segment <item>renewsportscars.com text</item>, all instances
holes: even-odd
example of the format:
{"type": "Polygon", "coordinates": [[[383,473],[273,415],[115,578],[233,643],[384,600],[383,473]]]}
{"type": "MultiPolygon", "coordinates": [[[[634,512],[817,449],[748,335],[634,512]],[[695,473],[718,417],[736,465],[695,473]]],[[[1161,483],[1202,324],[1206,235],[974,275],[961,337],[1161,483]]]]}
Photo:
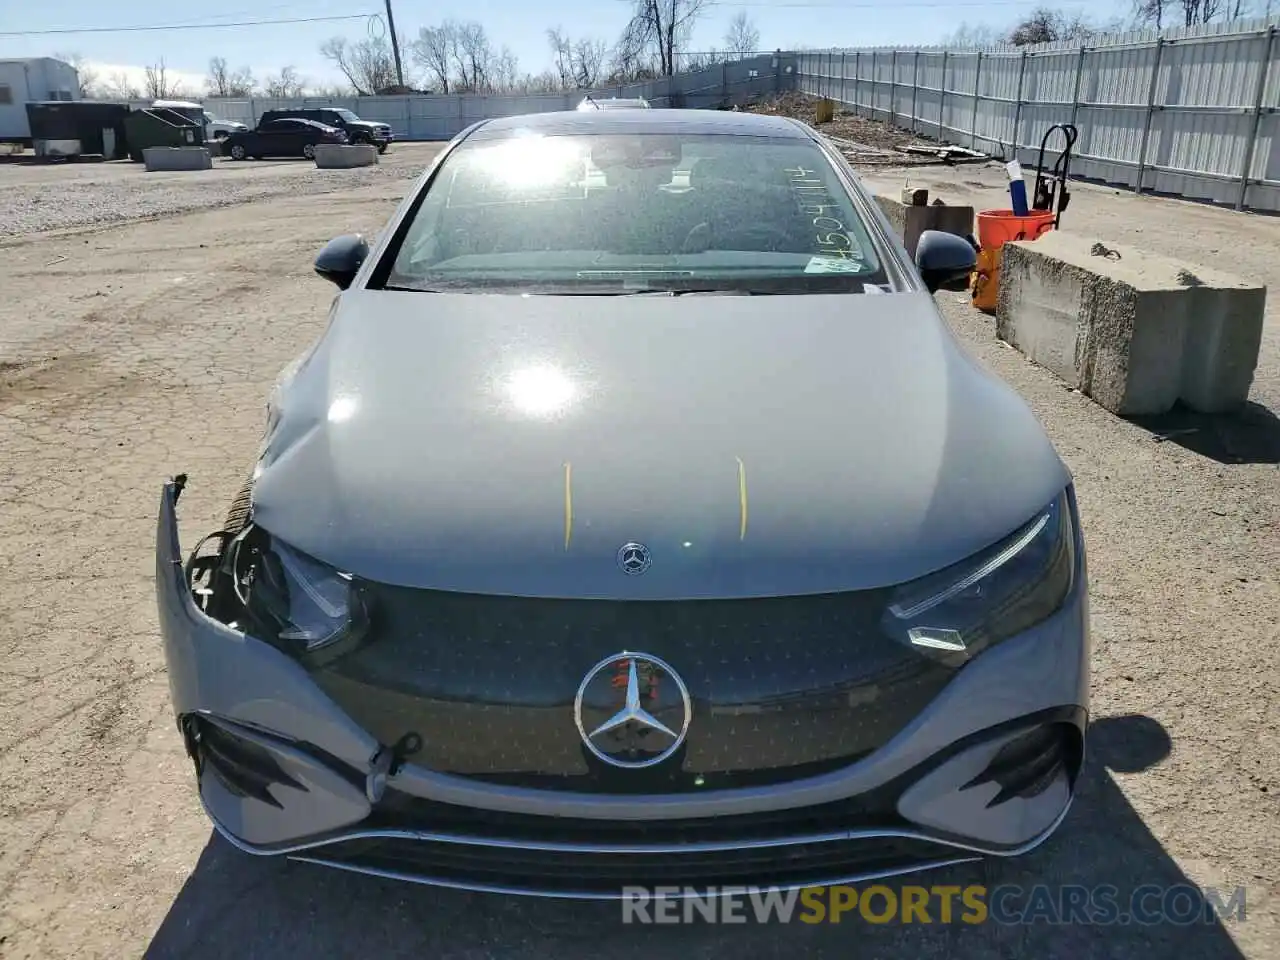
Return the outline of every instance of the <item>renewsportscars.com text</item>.
{"type": "Polygon", "coordinates": [[[1227,891],[1211,887],[1146,885],[1124,892],[1112,885],[958,886],[891,886],[879,884],[858,887],[846,885],[785,890],[741,887],[695,888],[669,887],[625,887],[621,895],[623,923],[662,924],[701,923],[786,923],[959,924],[1142,925],[1169,924],[1185,926],[1245,920],[1246,900],[1243,886],[1227,891]]]}

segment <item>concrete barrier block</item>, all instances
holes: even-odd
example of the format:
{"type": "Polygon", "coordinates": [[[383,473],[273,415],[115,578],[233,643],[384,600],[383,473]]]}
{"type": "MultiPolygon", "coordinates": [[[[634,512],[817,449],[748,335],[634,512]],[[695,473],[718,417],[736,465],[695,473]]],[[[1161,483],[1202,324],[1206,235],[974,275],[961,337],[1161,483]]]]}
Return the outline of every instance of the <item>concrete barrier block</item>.
{"type": "Polygon", "coordinates": [[[1034,241],[1008,242],[1003,248],[996,313],[997,335],[1112,412],[1124,416],[1165,413],[1179,400],[1191,409],[1206,413],[1225,412],[1247,401],[1259,354],[1265,307],[1266,287],[1198,264],[1190,265],[1123,246],[1053,230],[1034,241]]]}
{"type": "Polygon", "coordinates": [[[326,144],[317,144],[315,148],[315,163],[317,168],[326,169],[346,169],[374,165],[379,162],[376,148],[370,145],[326,144]]]}
{"type": "Polygon", "coordinates": [[[175,171],[206,170],[212,168],[212,158],[208,150],[203,146],[191,147],[152,147],[142,150],[146,171],[175,171]]]}
{"type": "Polygon", "coordinates": [[[920,205],[904,203],[900,197],[877,194],[874,199],[897,233],[902,237],[908,253],[914,257],[920,235],[926,230],[937,230],[965,237],[974,233],[975,210],[972,206],[920,205]]]}

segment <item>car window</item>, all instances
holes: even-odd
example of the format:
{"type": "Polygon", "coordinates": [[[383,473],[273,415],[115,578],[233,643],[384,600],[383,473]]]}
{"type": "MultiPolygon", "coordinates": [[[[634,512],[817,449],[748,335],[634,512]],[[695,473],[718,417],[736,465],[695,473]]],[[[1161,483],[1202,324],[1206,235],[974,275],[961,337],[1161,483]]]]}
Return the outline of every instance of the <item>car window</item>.
{"type": "Polygon", "coordinates": [[[339,109],[334,111],[334,113],[339,120],[349,122],[359,122],[359,117],[347,109],[339,109]]]}
{"type": "Polygon", "coordinates": [[[857,291],[887,282],[877,251],[850,195],[821,149],[808,140],[717,135],[602,135],[523,137],[463,143],[446,157],[395,249],[387,253],[386,285],[418,289],[604,293],[658,290],[720,290],[752,293],[857,291]]]}

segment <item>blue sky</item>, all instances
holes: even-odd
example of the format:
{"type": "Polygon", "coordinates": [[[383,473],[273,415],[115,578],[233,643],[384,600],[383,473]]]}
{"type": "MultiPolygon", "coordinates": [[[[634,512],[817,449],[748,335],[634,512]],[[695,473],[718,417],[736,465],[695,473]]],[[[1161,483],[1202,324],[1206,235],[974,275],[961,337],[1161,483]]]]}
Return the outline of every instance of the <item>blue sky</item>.
{"type": "MultiPolygon", "coordinates": [[[[0,37],[0,58],[77,53],[102,70],[129,68],[132,73],[164,56],[167,66],[199,91],[210,56],[223,55],[232,67],[248,66],[260,76],[291,64],[311,83],[334,82],[338,77],[317,51],[323,41],[337,34],[360,40],[371,27],[366,20],[121,33],[82,33],[0,37]]],[[[776,0],[714,0],[697,26],[693,46],[698,49],[718,48],[731,18],[745,9],[759,30],[763,48],[937,43],[963,22],[1004,26],[1038,5],[1036,0],[776,0]]],[[[72,28],[188,24],[381,12],[383,0],[229,0],[221,8],[196,0],[117,0],[109,5],[93,0],[42,0],[38,3],[1,0],[0,33],[72,28]]],[[[630,0],[557,0],[544,4],[523,0],[433,0],[392,0],[399,31],[410,35],[449,18],[480,20],[495,46],[508,45],[519,58],[521,70],[536,73],[551,63],[544,33],[549,26],[559,26],[572,36],[593,36],[613,43],[628,15],[630,0]]],[[[1053,7],[1101,18],[1114,15],[1119,5],[1099,0],[1052,3],[1053,7]]]]}

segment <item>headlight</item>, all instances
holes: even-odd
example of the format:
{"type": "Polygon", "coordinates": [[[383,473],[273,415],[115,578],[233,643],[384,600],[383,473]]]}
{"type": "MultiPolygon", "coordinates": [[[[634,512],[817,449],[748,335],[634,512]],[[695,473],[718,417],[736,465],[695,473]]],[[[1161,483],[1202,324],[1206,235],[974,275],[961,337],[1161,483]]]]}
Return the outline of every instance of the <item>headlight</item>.
{"type": "Polygon", "coordinates": [[[296,655],[314,655],[323,652],[323,660],[338,655],[362,638],[368,626],[367,611],[360,591],[352,578],[258,530],[259,534],[244,585],[244,603],[263,639],[277,641],[277,645],[296,655]]]}
{"type": "Polygon", "coordinates": [[[895,589],[883,622],[893,638],[935,658],[958,666],[984,649],[1043,621],[1060,607],[1072,588],[1075,568],[1075,538],[1070,491],[1065,489],[1055,500],[1007,538],[967,560],[895,589]]]}

